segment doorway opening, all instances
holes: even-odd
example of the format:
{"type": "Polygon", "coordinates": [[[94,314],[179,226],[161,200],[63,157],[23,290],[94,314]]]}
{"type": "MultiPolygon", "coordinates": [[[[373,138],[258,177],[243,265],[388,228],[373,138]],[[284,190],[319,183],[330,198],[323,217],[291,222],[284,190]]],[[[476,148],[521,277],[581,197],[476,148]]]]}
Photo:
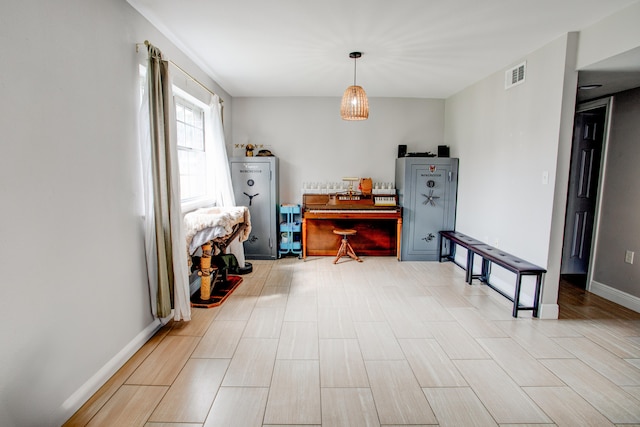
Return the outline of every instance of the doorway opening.
{"type": "Polygon", "coordinates": [[[575,114],[565,221],[561,267],[560,273],[561,283],[567,283],[573,286],[588,290],[590,281],[590,269],[593,252],[594,235],[597,224],[597,217],[600,185],[603,165],[603,160],[610,98],[579,105],[575,114]]]}

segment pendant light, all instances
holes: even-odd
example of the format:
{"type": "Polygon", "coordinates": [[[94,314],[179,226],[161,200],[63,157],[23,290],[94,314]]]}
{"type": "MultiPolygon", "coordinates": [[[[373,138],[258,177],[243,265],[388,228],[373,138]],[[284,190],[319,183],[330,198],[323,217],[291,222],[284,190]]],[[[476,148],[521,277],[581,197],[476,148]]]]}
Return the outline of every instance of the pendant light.
{"type": "Polygon", "coordinates": [[[343,96],[341,104],[341,118],[344,120],[367,120],[369,113],[368,99],[364,90],[361,86],[356,85],[356,60],[362,56],[362,52],[350,52],[349,57],[354,59],[354,84],[346,89],[343,96]]]}

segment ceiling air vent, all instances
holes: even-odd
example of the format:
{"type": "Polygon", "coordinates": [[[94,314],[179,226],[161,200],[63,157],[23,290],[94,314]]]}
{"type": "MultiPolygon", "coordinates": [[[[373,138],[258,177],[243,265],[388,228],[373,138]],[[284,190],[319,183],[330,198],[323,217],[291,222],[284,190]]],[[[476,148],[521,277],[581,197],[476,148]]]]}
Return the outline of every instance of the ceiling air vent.
{"type": "Polygon", "coordinates": [[[514,86],[519,85],[525,81],[526,61],[520,64],[513,67],[505,72],[505,89],[509,89],[514,86]]]}

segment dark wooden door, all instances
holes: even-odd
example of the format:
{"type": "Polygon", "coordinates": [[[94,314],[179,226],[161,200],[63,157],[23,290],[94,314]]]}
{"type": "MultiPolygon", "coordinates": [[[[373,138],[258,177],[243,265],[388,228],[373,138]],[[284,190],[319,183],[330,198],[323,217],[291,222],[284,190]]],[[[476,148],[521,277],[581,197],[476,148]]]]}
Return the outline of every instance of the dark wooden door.
{"type": "Polygon", "coordinates": [[[577,113],[575,120],[566,216],[565,223],[562,266],[561,274],[587,274],[590,256],[600,170],[606,114],[605,106],[577,113]]]}

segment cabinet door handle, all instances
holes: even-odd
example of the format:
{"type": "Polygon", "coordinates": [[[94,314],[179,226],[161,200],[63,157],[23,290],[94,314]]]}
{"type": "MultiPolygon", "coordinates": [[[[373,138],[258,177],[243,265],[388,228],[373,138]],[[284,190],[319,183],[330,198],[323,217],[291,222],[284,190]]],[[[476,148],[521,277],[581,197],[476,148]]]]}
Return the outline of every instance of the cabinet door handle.
{"type": "Polygon", "coordinates": [[[260,194],[258,193],[257,193],[253,195],[249,195],[248,193],[244,192],[242,193],[247,196],[248,198],[249,196],[249,206],[252,206],[252,199],[260,194]]]}

